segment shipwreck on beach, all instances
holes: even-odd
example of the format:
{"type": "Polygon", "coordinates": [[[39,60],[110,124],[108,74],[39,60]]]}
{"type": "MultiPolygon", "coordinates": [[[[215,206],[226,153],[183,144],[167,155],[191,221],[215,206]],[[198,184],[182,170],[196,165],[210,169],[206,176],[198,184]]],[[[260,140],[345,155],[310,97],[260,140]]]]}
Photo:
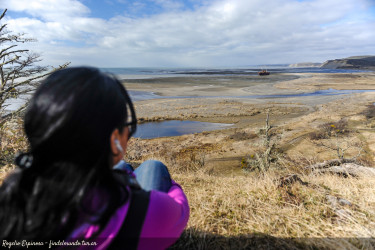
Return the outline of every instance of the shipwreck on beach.
{"type": "Polygon", "coordinates": [[[263,70],[259,72],[258,71],[258,75],[262,76],[266,75],[270,75],[270,72],[266,71],[268,70],[263,70]]]}

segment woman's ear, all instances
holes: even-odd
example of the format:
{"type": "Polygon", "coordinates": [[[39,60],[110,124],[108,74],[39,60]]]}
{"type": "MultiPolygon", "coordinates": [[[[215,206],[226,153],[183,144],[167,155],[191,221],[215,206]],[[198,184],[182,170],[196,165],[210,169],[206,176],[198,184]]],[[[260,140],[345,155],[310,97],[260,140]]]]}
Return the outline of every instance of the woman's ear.
{"type": "Polygon", "coordinates": [[[110,140],[110,145],[113,157],[113,161],[116,165],[125,155],[128,140],[128,136],[129,132],[127,128],[124,128],[122,132],[121,132],[117,129],[114,130],[111,135],[110,140]]]}
{"type": "Polygon", "coordinates": [[[119,130],[116,128],[112,133],[110,138],[110,142],[111,150],[113,155],[116,156],[122,153],[119,149],[118,145],[120,136],[119,130]]]}

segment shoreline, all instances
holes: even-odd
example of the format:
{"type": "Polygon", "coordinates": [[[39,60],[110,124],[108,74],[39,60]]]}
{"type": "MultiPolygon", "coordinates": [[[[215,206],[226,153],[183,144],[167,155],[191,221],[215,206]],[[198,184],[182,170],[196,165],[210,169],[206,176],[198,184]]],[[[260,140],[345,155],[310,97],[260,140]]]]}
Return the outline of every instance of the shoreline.
{"type": "MultiPolygon", "coordinates": [[[[149,139],[138,139],[133,143],[141,145],[136,147],[143,148],[140,161],[155,156],[155,148],[165,147],[168,151],[173,152],[206,144],[213,145],[213,149],[205,152],[207,166],[220,172],[215,165],[218,160],[224,164],[229,172],[239,165],[242,158],[247,157],[253,146],[259,145],[260,138],[257,134],[265,126],[266,111],[270,109],[270,122],[282,139],[280,143],[284,146],[285,153],[292,157],[306,151],[311,155],[315,155],[324,160],[329,157],[327,152],[321,152],[319,148],[310,144],[305,145],[304,140],[321,125],[328,122],[336,122],[342,119],[348,120],[349,124],[366,124],[366,119],[362,113],[369,105],[374,103],[375,92],[362,93],[343,95],[293,97],[286,98],[255,99],[236,97],[184,98],[164,98],[136,101],[135,105],[137,116],[141,122],[172,120],[183,120],[235,124],[231,127],[225,129],[178,136],[149,139]],[[229,138],[238,138],[234,140],[229,138]]],[[[262,82],[252,82],[251,90],[255,93],[279,93],[279,91],[292,92],[309,92],[334,86],[338,89],[352,89],[366,87],[370,89],[375,89],[375,74],[371,72],[364,74],[299,74],[299,78],[282,81],[275,75],[272,83],[266,83],[267,78],[260,78],[262,82]]],[[[244,82],[243,77],[218,81],[217,77],[202,78],[198,77],[188,78],[194,80],[196,85],[188,86],[186,78],[179,78],[181,82],[175,82],[177,78],[170,78],[166,81],[159,79],[140,84],[128,82],[124,85],[130,90],[150,91],[174,96],[185,95],[189,91],[198,95],[219,95],[223,93],[243,92],[244,82]],[[201,83],[203,86],[197,91],[192,87],[201,83]]],[[[375,135],[363,133],[364,137],[370,154],[375,151],[375,135]]],[[[168,156],[159,155],[164,158],[168,156]]]]}
{"type": "Polygon", "coordinates": [[[308,92],[313,92],[319,90],[326,90],[330,89],[341,90],[375,90],[375,86],[371,83],[375,78],[375,73],[370,72],[366,73],[336,73],[332,74],[320,73],[285,73],[275,74],[271,76],[237,76],[206,76],[176,77],[141,79],[131,80],[133,79],[121,80],[129,90],[151,92],[163,97],[176,96],[203,96],[236,97],[254,95],[273,95],[298,94],[308,92]]]}
{"type": "Polygon", "coordinates": [[[274,106],[280,109],[287,107],[292,110],[287,112],[300,113],[300,109],[313,111],[320,105],[324,105],[330,102],[348,98],[357,94],[329,95],[295,96],[268,98],[241,98],[251,95],[295,95],[303,93],[310,93],[332,87],[339,90],[356,89],[363,90],[364,88],[375,91],[375,73],[366,73],[346,74],[300,73],[292,77],[283,75],[275,75],[271,78],[267,77],[253,77],[248,79],[244,76],[215,77],[167,78],[161,78],[150,80],[139,80],[135,82],[127,81],[125,85],[129,91],[147,91],[162,95],[154,99],[136,101],[137,113],[139,118],[144,121],[172,120],[170,119],[185,120],[190,119],[202,121],[220,121],[220,117],[226,123],[231,118],[252,116],[253,111],[260,112],[267,106],[274,106]]]}

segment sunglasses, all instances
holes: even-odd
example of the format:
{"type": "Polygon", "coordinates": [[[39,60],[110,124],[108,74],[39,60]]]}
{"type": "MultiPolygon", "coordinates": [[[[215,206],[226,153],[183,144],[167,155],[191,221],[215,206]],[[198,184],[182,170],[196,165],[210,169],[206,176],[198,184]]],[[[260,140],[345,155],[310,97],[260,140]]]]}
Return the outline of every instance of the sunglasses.
{"type": "Polygon", "coordinates": [[[132,103],[129,97],[126,92],[126,101],[127,115],[127,119],[124,123],[123,126],[128,128],[129,132],[128,139],[134,135],[137,129],[137,120],[134,108],[132,103]]]}
{"type": "Polygon", "coordinates": [[[128,139],[130,139],[135,133],[137,129],[137,121],[135,120],[131,122],[126,122],[124,123],[124,127],[127,127],[129,131],[128,139]]]}
{"type": "Polygon", "coordinates": [[[127,119],[124,123],[123,126],[128,128],[129,132],[128,139],[134,135],[137,129],[137,120],[133,104],[128,93],[123,85],[123,90],[124,90],[123,94],[125,98],[126,107],[127,111],[127,119]]]}

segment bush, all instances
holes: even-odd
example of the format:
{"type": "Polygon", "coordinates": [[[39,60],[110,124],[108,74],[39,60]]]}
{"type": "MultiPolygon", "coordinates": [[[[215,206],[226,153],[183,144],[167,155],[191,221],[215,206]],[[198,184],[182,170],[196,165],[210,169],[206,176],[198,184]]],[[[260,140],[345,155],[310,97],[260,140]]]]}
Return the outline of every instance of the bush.
{"type": "Polygon", "coordinates": [[[254,139],[258,137],[259,136],[254,133],[239,132],[235,132],[235,133],[229,136],[228,138],[233,140],[238,141],[254,139]]]}
{"type": "Polygon", "coordinates": [[[4,169],[4,166],[12,164],[14,161],[15,155],[20,151],[26,151],[28,147],[28,143],[23,131],[22,124],[22,120],[19,118],[13,119],[6,122],[2,122],[0,125],[0,169],[4,169]]]}
{"type": "Polygon", "coordinates": [[[375,105],[368,105],[366,109],[367,110],[364,110],[361,114],[365,115],[367,119],[371,119],[375,117],[375,105]]]}
{"type": "Polygon", "coordinates": [[[310,139],[313,140],[327,139],[334,135],[342,134],[348,134],[350,131],[348,127],[348,123],[346,120],[342,119],[336,122],[331,122],[325,123],[319,126],[319,130],[317,131],[311,132],[309,135],[310,139]]]}

